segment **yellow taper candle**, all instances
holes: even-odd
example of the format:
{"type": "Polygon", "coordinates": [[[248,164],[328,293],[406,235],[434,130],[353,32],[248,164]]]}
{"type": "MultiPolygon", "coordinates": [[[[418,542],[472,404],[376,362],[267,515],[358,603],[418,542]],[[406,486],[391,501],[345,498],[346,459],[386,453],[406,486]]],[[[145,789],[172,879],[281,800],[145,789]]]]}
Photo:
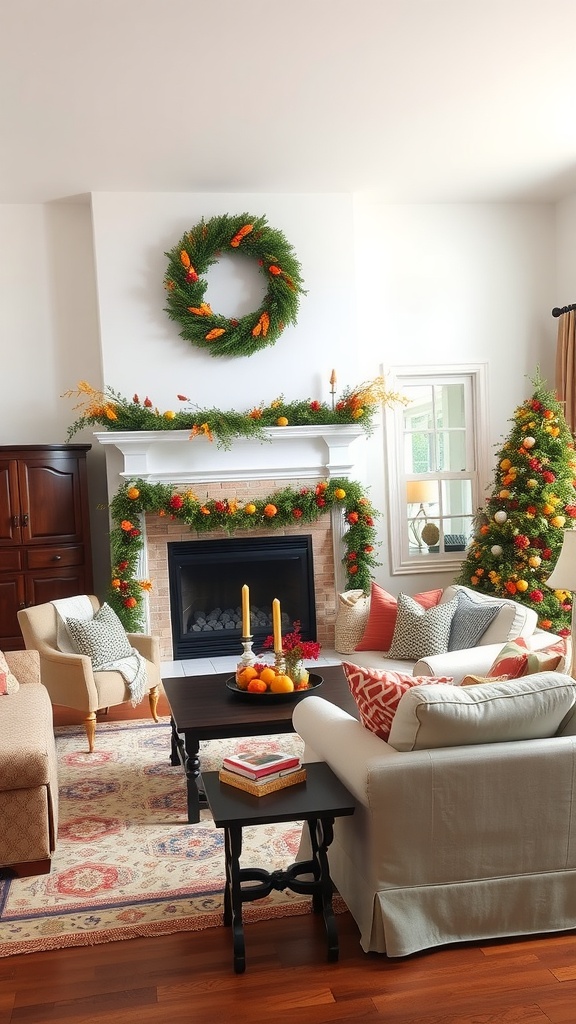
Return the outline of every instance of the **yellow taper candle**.
{"type": "Polygon", "coordinates": [[[248,585],[242,585],[242,634],[245,638],[251,635],[250,628],[250,606],[249,589],[248,585]]]}
{"type": "Polygon", "coordinates": [[[278,599],[274,599],[272,603],[274,654],[282,653],[281,613],[280,602],[278,599]]]}

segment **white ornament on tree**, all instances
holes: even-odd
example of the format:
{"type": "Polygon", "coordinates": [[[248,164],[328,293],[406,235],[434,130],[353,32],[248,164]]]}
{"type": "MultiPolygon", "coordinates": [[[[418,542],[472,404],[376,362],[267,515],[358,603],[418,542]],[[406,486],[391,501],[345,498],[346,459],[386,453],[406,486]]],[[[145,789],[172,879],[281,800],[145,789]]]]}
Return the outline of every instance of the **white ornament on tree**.
{"type": "Polygon", "coordinates": [[[529,449],[533,448],[536,443],[536,439],[532,436],[528,436],[524,438],[523,443],[523,448],[529,449]]]}
{"type": "Polygon", "coordinates": [[[499,545],[493,545],[491,548],[491,552],[494,556],[498,556],[502,555],[503,551],[502,547],[499,545]]]}
{"type": "Polygon", "coordinates": [[[506,522],[508,517],[506,511],[502,510],[498,510],[494,515],[494,521],[501,525],[506,522]]]}

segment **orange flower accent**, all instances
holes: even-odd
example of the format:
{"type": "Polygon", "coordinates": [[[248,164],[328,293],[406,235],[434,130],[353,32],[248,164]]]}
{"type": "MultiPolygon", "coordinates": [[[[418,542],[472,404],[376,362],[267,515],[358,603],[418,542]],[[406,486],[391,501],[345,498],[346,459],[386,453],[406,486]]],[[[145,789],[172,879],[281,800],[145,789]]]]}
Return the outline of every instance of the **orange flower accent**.
{"type": "Polygon", "coordinates": [[[265,516],[269,518],[273,518],[277,514],[278,510],[276,506],[270,503],[265,506],[263,511],[265,516]]]}
{"type": "Polygon", "coordinates": [[[153,589],[153,585],[151,581],[147,579],[139,581],[139,585],[142,590],[149,592],[153,589]]]}
{"type": "Polygon", "coordinates": [[[210,515],[210,510],[206,506],[202,506],[200,509],[200,513],[204,515],[210,515]]]}
{"type": "Polygon", "coordinates": [[[191,266],[191,261],[189,256],[185,249],[180,252],[180,260],[183,266],[187,269],[191,266]]]}
{"type": "Polygon", "coordinates": [[[127,497],[132,500],[136,500],[140,495],[140,491],[135,487],[130,487],[126,492],[127,497]]]}
{"type": "Polygon", "coordinates": [[[258,408],[255,408],[249,412],[248,415],[250,419],[256,420],[260,419],[262,416],[262,410],[258,408]]]}
{"type": "Polygon", "coordinates": [[[231,247],[237,248],[240,244],[242,240],[245,236],[253,231],[253,224],[245,224],[236,234],[232,239],[230,243],[231,247]]]}
{"type": "Polygon", "coordinates": [[[111,580],[111,585],[114,589],[118,589],[120,586],[120,580],[118,578],[111,580]]]}
{"type": "Polygon", "coordinates": [[[121,524],[121,529],[126,532],[127,532],[133,529],[133,525],[130,521],[124,520],[122,520],[120,526],[121,524]]]}
{"type": "Polygon", "coordinates": [[[131,597],[126,598],[123,603],[125,607],[130,609],[135,607],[137,606],[137,602],[136,598],[131,596],[131,597]]]}
{"type": "Polygon", "coordinates": [[[225,329],[221,328],[214,328],[206,334],[205,338],[209,341],[215,340],[221,336],[225,333],[225,329]]]}
{"type": "Polygon", "coordinates": [[[269,272],[274,276],[278,276],[282,273],[281,268],[276,265],[270,265],[269,268],[269,272]]]}
{"type": "Polygon", "coordinates": [[[485,524],[480,527],[480,532],[482,535],[486,535],[489,531],[489,526],[485,524]]]}

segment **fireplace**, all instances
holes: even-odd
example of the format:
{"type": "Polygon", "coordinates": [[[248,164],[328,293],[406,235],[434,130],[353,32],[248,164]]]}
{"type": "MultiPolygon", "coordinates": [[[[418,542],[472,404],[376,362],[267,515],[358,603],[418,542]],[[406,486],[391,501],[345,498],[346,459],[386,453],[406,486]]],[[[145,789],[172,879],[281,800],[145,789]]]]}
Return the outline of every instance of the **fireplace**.
{"type": "Polygon", "coordinates": [[[316,614],[312,535],[300,534],[296,536],[278,536],[200,540],[168,544],[168,569],[173,650],[175,659],[188,659],[238,653],[241,648],[241,587],[246,583],[250,589],[251,625],[255,652],[260,651],[263,640],[272,633],[272,599],[281,598],[283,633],[291,631],[295,621],[300,621],[303,639],[316,639],[316,614]]]}
{"type": "MultiPolygon", "coordinates": [[[[364,462],[364,472],[358,473],[365,453],[354,454],[364,433],[358,425],[333,425],[325,426],[266,428],[265,438],[239,438],[230,449],[215,448],[205,437],[196,437],[191,442],[188,431],[99,432],[95,436],[106,448],[109,493],[114,493],[120,480],[140,479],[190,487],[206,498],[248,500],[267,497],[270,491],[289,484],[296,488],[313,486],[317,481],[338,477],[363,477],[368,473],[364,462]]],[[[246,560],[234,580],[235,593],[226,606],[234,608],[240,603],[241,586],[247,582],[251,589],[251,603],[267,606],[277,596],[290,621],[300,618],[306,639],[315,639],[324,647],[333,648],[337,593],[345,586],[341,541],[345,530],[344,517],[333,509],[333,513],[303,527],[297,524],[271,531],[262,523],[232,541],[288,541],[310,536],[313,554],[305,577],[313,582],[291,584],[277,579],[279,556],[277,547],[271,569],[265,556],[263,569],[258,565],[258,578],[268,577],[276,592],[258,597],[257,581],[245,576],[246,560]],[[287,588],[298,591],[298,600],[286,598],[287,588]],[[308,611],[300,596],[306,595],[308,611]]],[[[141,523],[145,545],[139,576],[152,579],[153,587],[148,599],[147,630],[159,638],[161,659],[168,662],[201,656],[200,651],[184,656],[173,647],[172,585],[168,572],[169,550],[182,544],[198,545],[211,542],[222,551],[231,538],[225,530],[203,531],[201,539],[182,524],[167,517],[145,515],[141,523]]],[[[186,596],[175,614],[179,632],[184,632],[186,596]]],[[[238,628],[229,651],[237,656],[241,653],[238,628]]],[[[223,628],[213,649],[213,657],[223,653],[223,628]]],[[[206,593],[201,603],[211,602],[214,595],[206,593]]],[[[272,631],[262,626],[260,632],[263,638],[272,631]]],[[[223,607],[221,599],[214,597],[214,607],[223,607]]]]}

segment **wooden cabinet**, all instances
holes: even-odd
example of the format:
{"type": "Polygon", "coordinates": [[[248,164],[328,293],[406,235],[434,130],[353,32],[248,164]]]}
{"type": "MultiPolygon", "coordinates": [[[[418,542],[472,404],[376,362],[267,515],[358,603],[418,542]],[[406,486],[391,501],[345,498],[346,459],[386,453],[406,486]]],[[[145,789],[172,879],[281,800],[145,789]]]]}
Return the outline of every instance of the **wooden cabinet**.
{"type": "Polygon", "coordinates": [[[87,487],[86,454],[91,445],[25,445],[17,447],[0,446],[0,650],[20,649],[24,646],[16,614],[20,608],[80,594],[90,593],[93,588],[87,487]]]}

